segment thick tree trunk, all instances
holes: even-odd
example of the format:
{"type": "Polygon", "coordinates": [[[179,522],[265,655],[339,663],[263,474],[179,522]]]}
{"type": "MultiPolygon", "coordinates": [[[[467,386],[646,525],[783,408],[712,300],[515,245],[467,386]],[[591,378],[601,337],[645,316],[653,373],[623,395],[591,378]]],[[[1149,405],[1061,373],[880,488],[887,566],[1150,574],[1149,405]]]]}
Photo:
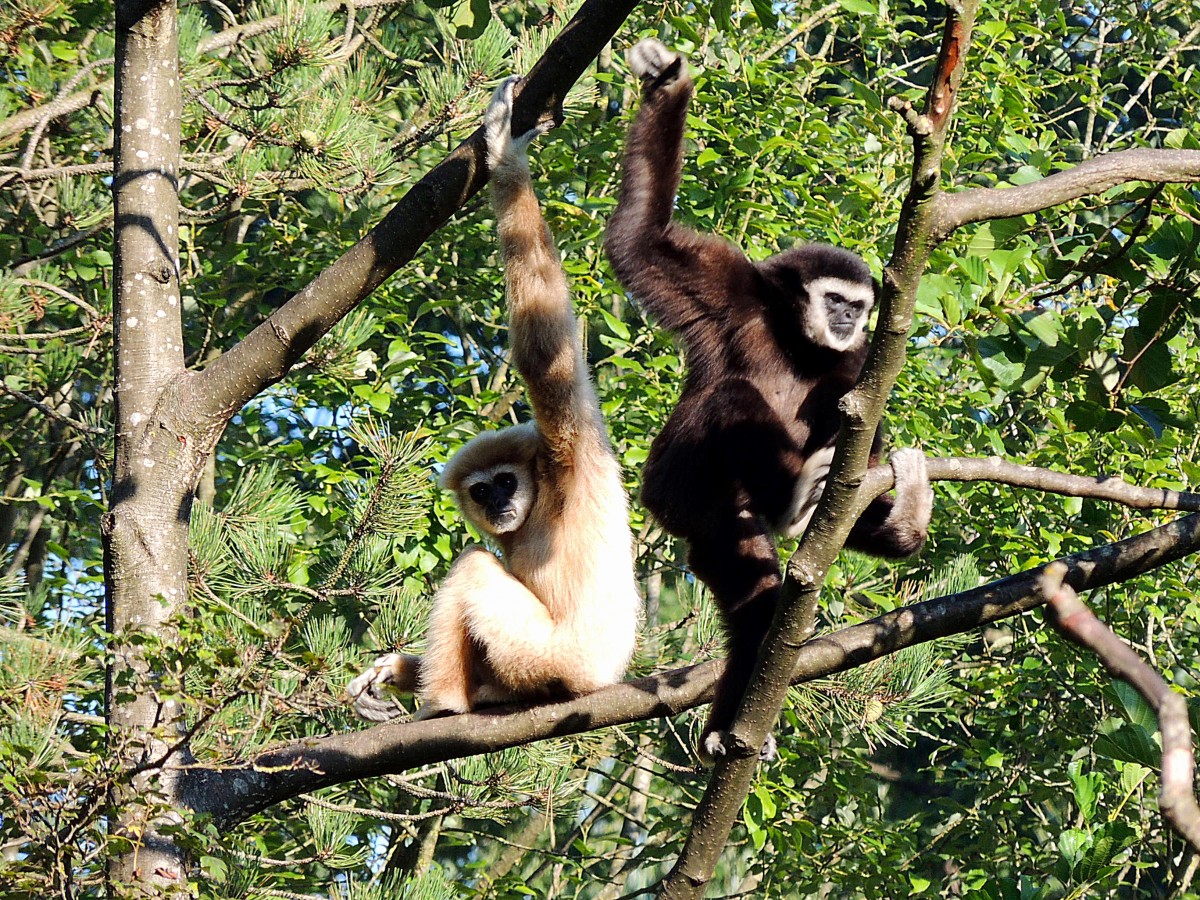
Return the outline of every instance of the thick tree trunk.
{"type": "Polygon", "coordinates": [[[171,427],[184,371],[178,277],[178,171],[180,132],[180,98],[176,9],[171,1],[160,3],[117,2],[115,166],[113,189],[115,212],[114,336],[116,349],[116,452],[111,507],[103,522],[107,599],[107,623],[113,642],[106,697],[111,751],[120,764],[121,777],[110,796],[109,896],[167,896],[187,891],[184,854],[161,829],[177,818],[176,777],[156,764],[169,759],[177,742],[182,709],[158,691],[146,654],[169,643],[172,619],[182,609],[186,593],[188,515],[192,490],[203,455],[196,452],[195,442],[171,427]]]}

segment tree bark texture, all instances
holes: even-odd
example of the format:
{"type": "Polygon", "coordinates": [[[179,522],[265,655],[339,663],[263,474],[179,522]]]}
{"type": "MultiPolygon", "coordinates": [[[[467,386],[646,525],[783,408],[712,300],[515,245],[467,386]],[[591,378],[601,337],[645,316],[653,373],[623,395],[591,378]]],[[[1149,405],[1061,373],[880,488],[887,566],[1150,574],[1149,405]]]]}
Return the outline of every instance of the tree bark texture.
{"type": "Polygon", "coordinates": [[[114,297],[116,436],[114,481],[109,511],[101,522],[105,553],[106,615],[112,654],[106,689],[110,748],[123,774],[110,798],[109,896],[123,896],[135,889],[160,897],[186,891],[185,855],[160,829],[175,820],[177,772],[146,766],[166,754],[182,713],[176,702],[159,700],[140,638],[164,638],[186,598],[187,538],[191,488],[202,457],[172,430],[174,384],[183,371],[178,254],[178,167],[180,155],[180,100],[176,8],[169,2],[117,3],[115,163],[113,190],[115,216],[114,297]]]}

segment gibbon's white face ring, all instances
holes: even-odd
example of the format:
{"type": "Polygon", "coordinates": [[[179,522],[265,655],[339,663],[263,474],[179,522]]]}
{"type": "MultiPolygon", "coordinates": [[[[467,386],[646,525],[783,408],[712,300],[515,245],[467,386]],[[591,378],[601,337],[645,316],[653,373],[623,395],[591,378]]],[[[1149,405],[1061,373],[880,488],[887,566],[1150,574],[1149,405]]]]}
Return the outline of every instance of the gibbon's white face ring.
{"type": "Polygon", "coordinates": [[[865,338],[865,329],[870,312],[874,304],[874,289],[873,285],[831,277],[822,277],[807,283],[807,308],[803,317],[805,335],[814,343],[842,353],[859,346],[865,338]],[[828,314],[833,298],[840,298],[840,305],[857,304],[862,310],[852,322],[832,322],[828,314]]]}

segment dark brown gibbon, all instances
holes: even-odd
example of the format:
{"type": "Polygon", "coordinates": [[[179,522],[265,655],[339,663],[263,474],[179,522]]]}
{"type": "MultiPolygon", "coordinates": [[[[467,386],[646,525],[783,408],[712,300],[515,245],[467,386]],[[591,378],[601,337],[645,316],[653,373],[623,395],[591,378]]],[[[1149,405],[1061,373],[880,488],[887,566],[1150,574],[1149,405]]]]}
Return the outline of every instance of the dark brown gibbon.
{"type": "MultiPolygon", "coordinates": [[[[619,202],[606,231],[605,248],[616,274],[635,299],[685,346],[688,370],[680,400],[652,447],[643,474],[642,501],[669,532],[688,540],[690,570],[710,587],[722,612],[729,654],[701,741],[701,753],[709,758],[726,753],[726,738],[780,597],[781,575],[773,534],[795,537],[804,532],[823,492],[840,425],[838,402],[857,380],[867,354],[866,324],[878,290],[866,264],[852,252],[822,244],[801,245],[756,264],[730,242],[685,228],[671,219],[683,161],[683,134],[693,86],[684,58],[649,38],[631,49],[628,62],[643,84],[643,100],[627,139],[619,202]]],[[[923,453],[909,448],[891,454],[897,493],[874,500],[854,526],[846,546],[878,556],[900,557],[915,553],[924,543],[933,505],[923,453]]],[[[877,433],[870,464],[879,463],[883,440],[877,433]]],[[[774,738],[768,738],[761,755],[774,756],[774,738]]]]}
{"type": "Polygon", "coordinates": [[[533,421],[477,436],[456,452],[441,474],[440,484],[455,493],[461,512],[502,550],[502,559],[480,546],[467,549],[456,561],[433,599],[424,657],[388,653],[350,682],[347,690],[361,716],[379,721],[400,712],[389,692],[416,690],[421,702],[419,717],[467,711],[489,703],[584,694],[621,680],[633,652],[642,606],[635,581],[626,494],[584,360],[569,292],[560,261],[533,189],[526,152],[540,128],[514,139],[510,131],[514,76],[497,89],[485,121],[492,194],[505,270],[512,362],[523,377],[533,411],[533,421]]]}

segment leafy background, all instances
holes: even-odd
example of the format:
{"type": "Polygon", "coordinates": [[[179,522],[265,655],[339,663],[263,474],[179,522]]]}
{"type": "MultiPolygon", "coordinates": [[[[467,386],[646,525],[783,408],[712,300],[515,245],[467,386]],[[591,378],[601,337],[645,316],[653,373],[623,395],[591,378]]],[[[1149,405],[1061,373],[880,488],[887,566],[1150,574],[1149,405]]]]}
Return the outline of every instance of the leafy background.
{"type": "MultiPolygon", "coordinates": [[[[188,705],[195,755],[219,763],[292,738],[359,728],[339,695],[347,679],[380,649],[419,647],[430,595],[452,559],[473,538],[430,474],[469,435],[525,416],[521,387],[506,363],[503,301],[490,209],[481,195],[311,352],[286,381],[246,405],[223,438],[193,514],[192,609],[171,643],[146,648],[163,675],[155,689],[188,705]]],[[[780,763],[761,769],[715,883],[718,896],[1188,897],[1197,862],[1155,813],[1157,737],[1150,711],[1088,658],[1044,630],[1038,613],[796,690],[783,717],[780,763]]],[[[111,201],[102,167],[111,159],[111,3],[16,0],[0,10],[0,276],[0,550],[0,883],[11,897],[98,897],[106,851],[101,786],[112,776],[102,717],[104,648],[100,527],[111,464],[111,201]],[[41,127],[7,117],[91,89],[89,105],[41,127]]],[[[674,3],[642,8],[568,101],[566,122],[534,150],[535,178],[571,280],[605,414],[633,496],[649,443],[676,398],[684,368],[676,348],[620,290],[599,250],[634,94],[620,52],[641,35],[656,35],[690,56],[697,81],[678,215],[763,257],[803,240],[826,240],[859,252],[877,272],[888,255],[911,160],[902,123],[884,107],[889,95],[920,99],[939,35],[941,7],[920,2],[719,3],[706,8],[674,3]]],[[[291,0],[183,5],[185,342],[190,366],[204,366],[330,263],[477,123],[493,85],[509,71],[526,71],[571,12],[554,3],[394,2],[347,11],[291,0]],[[236,43],[220,41],[232,23],[277,23],[236,43]]],[[[939,455],[992,455],[1064,471],[1115,475],[1143,485],[1195,489],[1199,200],[1196,188],[1131,186],[1045,213],[965,229],[935,253],[920,295],[918,322],[887,421],[891,443],[939,455]]],[[[678,852],[703,781],[692,752],[697,716],[691,714],[324,790],[274,808],[227,833],[202,820],[179,825],[197,855],[196,888],[202,897],[637,896],[678,852]]],[[[1198,3],[996,1],[982,9],[946,160],[949,186],[1023,184],[1102,152],[1140,145],[1197,148],[1198,3]]],[[[821,626],[834,627],[1142,531],[1161,517],[990,485],[939,483],[931,542],[920,557],[894,566],[843,554],[824,592],[821,626]]],[[[1191,560],[1090,596],[1095,609],[1190,698],[1196,691],[1198,604],[1191,560]]],[[[635,506],[633,524],[651,614],[634,672],[661,670],[720,652],[711,605],[682,570],[683,551],[635,506]]]]}

